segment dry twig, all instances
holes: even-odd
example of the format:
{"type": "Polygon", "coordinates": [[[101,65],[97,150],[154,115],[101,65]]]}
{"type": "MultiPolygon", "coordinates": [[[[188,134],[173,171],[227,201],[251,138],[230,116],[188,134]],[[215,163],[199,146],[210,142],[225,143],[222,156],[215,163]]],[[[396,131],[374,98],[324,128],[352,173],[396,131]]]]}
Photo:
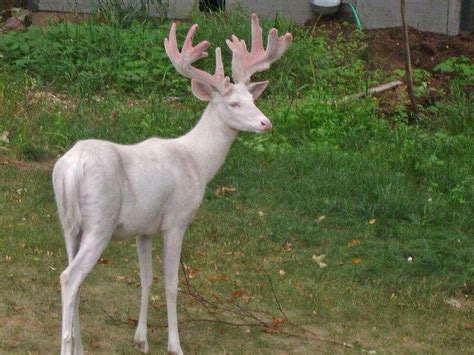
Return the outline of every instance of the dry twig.
{"type": "MultiPolygon", "coordinates": [[[[284,316],[286,325],[294,329],[292,331],[288,331],[260,317],[259,314],[264,314],[270,317],[270,319],[275,319],[269,312],[251,310],[243,306],[237,302],[227,302],[234,307],[234,309],[218,304],[207,299],[197,291],[191,287],[184,265],[183,260],[181,263],[186,289],[186,293],[205,308],[213,319],[203,318],[195,318],[190,315],[187,309],[185,310],[190,322],[215,323],[237,327],[260,327],[264,330],[271,330],[272,333],[284,335],[301,339],[320,341],[347,348],[354,348],[353,344],[333,339],[326,338],[318,335],[311,331],[289,320],[282,307],[274,287],[271,277],[264,268],[264,271],[271,286],[273,296],[280,312],[284,316]],[[230,321],[222,318],[227,312],[242,319],[242,322],[230,321]]],[[[362,351],[371,352],[370,350],[361,348],[362,351]]]]}

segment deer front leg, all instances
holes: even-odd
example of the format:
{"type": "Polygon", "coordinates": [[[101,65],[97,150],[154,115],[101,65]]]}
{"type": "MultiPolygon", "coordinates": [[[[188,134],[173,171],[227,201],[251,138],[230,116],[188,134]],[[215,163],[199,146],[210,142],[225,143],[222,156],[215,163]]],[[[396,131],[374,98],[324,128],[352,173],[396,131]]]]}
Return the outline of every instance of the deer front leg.
{"type": "Polygon", "coordinates": [[[178,283],[178,272],[180,260],[182,241],[185,229],[186,228],[177,228],[172,230],[168,230],[163,233],[163,261],[165,288],[167,306],[168,322],[168,353],[179,355],[183,354],[180,344],[178,328],[176,302],[178,283]]]}
{"type": "Polygon", "coordinates": [[[149,292],[152,282],[152,239],[148,236],[141,236],[136,238],[137,250],[140,268],[141,294],[141,298],[140,311],[138,323],[134,338],[134,342],[137,349],[144,353],[148,353],[147,330],[147,312],[148,308],[149,292]]]}

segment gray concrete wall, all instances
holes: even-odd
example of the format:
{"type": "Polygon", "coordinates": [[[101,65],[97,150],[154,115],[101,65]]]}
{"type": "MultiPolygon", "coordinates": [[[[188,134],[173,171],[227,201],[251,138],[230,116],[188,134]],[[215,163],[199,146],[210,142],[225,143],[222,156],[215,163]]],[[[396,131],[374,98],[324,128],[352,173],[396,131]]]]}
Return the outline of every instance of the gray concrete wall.
{"type": "MultiPolygon", "coordinates": [[[[71,12],[86,13],[92,12],[95,7],[102,2],[100,0],[38,0],[38,10],[43,11],[71,12]]],[[[160,2],[163,3],[167,11],[168,17],[177,19],[186,18],[191,11],[197,0],[165,0],[160,2]]],[[[149,0],[151,13],[158,13],[158,5],[159,1],[149,0]]],[[[140,0],[118,0],[122,3],[129,4],[139,4],[140,0]]]]}
{"type": "MultiPolygon", "coordinates": [[[[459,33],[460,27],[461,4],[463,0],[417,0],[413,1],[406,1],[406,16],[408,25],[420,30],[454,35],[459,33]]],[[[394,27],[401,26],[400,7],[400,2],[397,0],[351,0],[360,16],[364,28],[369,28],[394,27]]]]}
{"type": "MultiPolygon", "coordinates": [[[[454,35],[459,33],[460,29],[461,6],[462,0],[410,0],[406,2],[406,13],[408,25],[423,31],[427,31],[454,35]]],[[[311,8],[308,0],[226,0],[226,11],[237,5],[241,5],[251,11],[255,11],[259,16],[273,18],[278,11],[286,18],[297,23],[303,24],[307,21],[316,18],[311,8]]],[[[400,0],[343,0],[342,3],[352,3],[359,13],[363,26],[370,29],[374,28],[395,27],[401,26],[400,9],[400,0]]]]}
{"type": "Polygon", "coordinates": [[[274,18],[278,12],[280,14],[286,19],[299,24],[303,24],[307,21],[316,18],[316,14],[312,11],[308,0],[225,0],[226,7],[226,11],[228,11],[235,7],[241,7],[247,10],[249,13],[254,12],[259,16],[265,18],[274,18]]]}
{"type": "MultiPolygon", "coordinates": [[[[406,4],[407,25],[421,30],[454,35],[460,32],[461,9],[462,0],[408,0],[406,4]]],[[[309,20],[316,19],[316,14],[312,11],[308,0],[226,0],[226,12],[237,6],[245,8],[250,12],[256,12],[260,17],[274,18],[278,12],[287,19],[296,23],[302,24],[309,20]]],[[[396,27],[401,25],[399,0],[343,0],[343,3],[352,2],[359,14],[364,28],[396,27]]],[[[93,7],[99,0],[38,0],[39,10],[47,11],[90,12],[93,7]]],[[[186,18],[198,0],[166,0],[169,18],[186,18]]],[[[139,0],[124,0],[136,4],[139,0]]]]}

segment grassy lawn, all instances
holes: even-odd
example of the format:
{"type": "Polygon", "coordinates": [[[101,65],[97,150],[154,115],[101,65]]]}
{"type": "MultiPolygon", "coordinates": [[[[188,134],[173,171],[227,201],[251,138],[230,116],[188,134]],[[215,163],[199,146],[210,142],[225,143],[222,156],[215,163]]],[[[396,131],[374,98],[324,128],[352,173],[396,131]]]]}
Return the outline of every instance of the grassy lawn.
{"type": "MultiPolygon", "coordinates": [[[[397,77],[400,73],[371,70],[363,33],[347,28],[338,37],[324,28],[290,27],[296,38],[286,57],[261,77],[271,79],[269,90],[257,104],[272,121],[275,129],[267,135],[241,134],[234,144],[223,168],[208,187],[204,201],[184,240],[178,311],[182,346],[185,353],[357,353],[371,349],[380,353],[474,353],[473,321],[474,255],[474,174],[473,63],[456,57],[438,70],[446,73],[445,86],[430,87],[431,72],[416,70],[415,83],[419,99],[436,90],[435,100],[423,101],[418,118],[405,111],[406,95],[402,92],[387,114],[373,97],[335,104],[334,100],[397,77]]],[[[170,24],[108,21],[62,24],[0,35],[0,133],[9,131],[0,144],[0,322],[0,353],[56,353],[60,346],[60,306],[59,275],[67,263],[50,181],[53,161],[78,139],[97,138],[132,144],[151,136],[175,137],[192,128],[204,107],[190,93],[189,84],[173,71],[161,45],[170,24]]],[[[81,288],[81,327],[86,351],[90,353],[135,353],[132,342],[139,306],[139,279],[134,240],[111,243],[81,288]]],[[[166,352],[166,313],[161,272],[160,236],[154,239],[154,278],[149,316],[149,341],[151,353],[166,352]]],[[[222,45],[231,32],[247,39],[249,21],[237,13],[228,17],[195,15],[201,38],[209,38],[213,46],[222,45]]],[[[279,21],[265,21],[264,26],[286,30],[289,26],[279,21]]],[[[230,70],[230,54],[224,49],[226,69],[230,70]]]]}

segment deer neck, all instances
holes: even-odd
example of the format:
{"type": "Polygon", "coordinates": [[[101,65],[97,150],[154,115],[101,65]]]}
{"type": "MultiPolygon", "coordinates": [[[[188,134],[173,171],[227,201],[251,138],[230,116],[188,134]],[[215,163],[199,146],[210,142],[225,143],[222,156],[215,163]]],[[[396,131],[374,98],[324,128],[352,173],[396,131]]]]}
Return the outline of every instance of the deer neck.
{"type": "Polygon", "coordinates": [[[210,102],[196,126],[184,136],[180,138],[181,142],[187,149],[195,161],[199,169],[202,178],[206,184],[213,178],[223,164],[230,147],[235,139],[238,132],[224,124],[223,120],[220,118],[220,114],[216,103],[210,102]]]}

